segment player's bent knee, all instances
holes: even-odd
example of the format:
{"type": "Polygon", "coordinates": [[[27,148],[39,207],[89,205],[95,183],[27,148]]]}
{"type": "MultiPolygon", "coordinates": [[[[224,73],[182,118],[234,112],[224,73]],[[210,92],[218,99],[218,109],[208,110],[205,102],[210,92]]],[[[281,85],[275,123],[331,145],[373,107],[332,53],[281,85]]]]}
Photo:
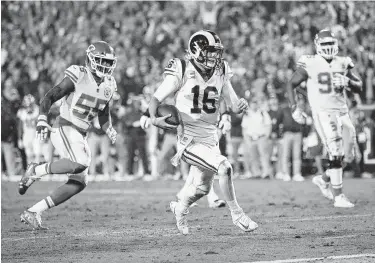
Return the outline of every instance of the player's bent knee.
{"type": "Polygon", "coordinates": [[[72,172],[73,174],[77,174],[82,173],[86,170],[88,166],[78,163],[73,163],[72,172]]]}
{"type": "Polygon", "coordinates": [[[329,160],[329,164],[328,169],[337,169],[342,168],[342,166],[343,156],[334,156],[329,160]]]}
{"type": "Polygon", "coordinates": [[[208,194],[210,190],[211,184],[209,185],[201,185],[196,187],[196,196],[202,197],[208,194]]]}
{"type": "Polygon", "coordinates": [[[84,182],[72,179],[69,179],[67,183],[66,184],[75,186],[77,191],[78,192],[82,191],[86,186],[86,182],[85,184],[84,182]]]}
{"type": "Polygon", "coordinates": [[[232,174],[232,167],[229,161],[227,160],[223,161],[219,166],[218,171],[218,175],[221,176],[231,176],[232,174]]]}

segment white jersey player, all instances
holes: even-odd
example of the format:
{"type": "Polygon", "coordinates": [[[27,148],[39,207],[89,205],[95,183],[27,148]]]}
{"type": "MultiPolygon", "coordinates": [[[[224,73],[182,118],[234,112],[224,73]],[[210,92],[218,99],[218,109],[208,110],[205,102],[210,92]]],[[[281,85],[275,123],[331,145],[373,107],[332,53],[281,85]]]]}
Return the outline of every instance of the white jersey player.
{"type": "Polygon", "coordinates": [[[315,127],[319,135],[329,154],[329,166],[324,176],[318,176],[313,178],[313,183],[319,187],[325,197],[329,199],[334,199],[334,207],[352,207],[354,206],[345,196],[342,192],[342,172],[343,174],[342,162],[344,154],[344,150],[342,133],[343,129],[347,130],[353,145],[356,138],[355,129],[349,117],[345,91],[348,91],[357,93],[361,91],[362,81],[352,71],[354,65],[352,61],[349,57],[345,57],[337,56],[338,50],[338,45],[337,40],[329,30],[322,30],[315,36],[316,55],[302,56],[297,63],[297,69],[288,85],[288,91],[293,113],[293,118],[300,123],[305,123],[305,115],[302,109],[296,106],[293,89],[299,86],[302,82],[306,81],[307,93],[308,100],[311,107],[315,127]],[[329,190],[329,181],[331,182],[333,193],[329,190]]]}
{"type": "Polygon", "coordinates": [[[18,145],[20,148],[24,148],[28,162],[38,162],[39,157],[40,153],[40,142],[36,139],[35,132],[36,125],[39,114],[39,108],[36,104],[34,96],[30,94],[24,96],[22,103],[22,108],[18,110],[17,115],[18,120],[19,118],[18,139],[18,145]]]}
{"type": "Polygon", "coordinates": [[[246,110],[248,106],[246,100],[237,98],[230,81],[232,72],[226,61],[222,61],[223,46],[220,39],[214,32],[203,30],[193,34],[189,41],[188,52],[191,58],[187,61],[173,58],[165,68],[163,81],[154,94],[149,107],[151,121],[154,125],[164,129],[177,128],[173,125],[168,124],[164,121],[168,116],[156,118],[156,109],[169,95],[175,94],[176,106],[181,115],[183,129],[180,129],[178,136],[177,153],[171,162],[176,166],[181,158],[191,165],[190,172],[194,177],[193,183],[184,189],[178,202],[171,202],[170,207],[175,216],[179,231],[184,234],[189,233],[186,217],[190,205],[198,200],[210,191],[214,174],[218,174],[220,187],[231,212],[233,223],[245,231],[251,231],[257,228],[257,224],[250,219],[243,211],[238,204],[236,198],[232,181],[232,168],[227,158],[221,155],[218,145],[217,126],[219,114],[219,104],[221,97],[235,111],[241,111],[246,110]]]}
{"type": "Polygon", "coordinates": [[[114,93],[117,89],[115,80],[112,76],[117,60],[113,48],[103,41],[99,41],[90,45],[86,51],[86,66],[70,66],[64,71],[65,75],[62,81],[46,93],[40,104],[40,112],[36,126],[37,136],[41,141],[45,140],[51,130],[51,141],[62,159],[41,164],[31,163],[19,184],[19,192],[22,196],[34,181],[47,174],[68,174],[69,178],[66,184],[62,185],[51,194],[21,214],[21,220],[35,228],[41,228],[41,212],[58,205],[66,201],[84,189],[87,184],[87,169],[90,164],[91,158],[90,150],[87,143],[87,132],[93,119],[98,116],[101,128],[105,131],[114,144],[117,134],[112,126],[110,114],[109,103],[114,93]],[[47,116],[52,104],[62,98],[62,103],[60,107],[60,115],[54,123],[52,129],[47,122],[47,116]]]}

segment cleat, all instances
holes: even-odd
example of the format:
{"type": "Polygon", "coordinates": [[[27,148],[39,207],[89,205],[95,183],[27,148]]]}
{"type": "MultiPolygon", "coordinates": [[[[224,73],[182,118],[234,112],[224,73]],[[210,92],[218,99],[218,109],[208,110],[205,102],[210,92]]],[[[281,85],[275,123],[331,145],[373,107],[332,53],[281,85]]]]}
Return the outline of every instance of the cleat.
{"type": "Polygon", "coordinates": [[[224,200],[218,199],[212,202],[209,202],[209,207],[212,208],[219,208],[224,207],[226,206],[226,202],[224,200]]]}
{"type": "Polygon", "coordinates": [[[305,181],[304,177],[300,174],[297,174],[293,176],[292,180],[298,182],[300,182],[305,181]]]}
{"type": "Polygon", "coordinates": [[[341,208],[351,208],[355,206],[354,204],[349,201],[347,197],[343,194],[340,194],[334,198],[334,207],[341,208]]]}
{"type": "Polygon", "coordinates": [[[35,212],[33,212],[26,210],[20,216],[21,222],[22,222],[33,227],[33,230],[45,230],[49,229],[47,227],[43,227],[42,224],[41,215],[35,212]]]}
{"type": "Polygon", "coordinates": [[[19,188],[18,190],[20,195],[24,195],[28,189],[36,180],[36,179],[32,177],[35,176],[35,167],[39,164],[35,163],[30,163],[27,168],[25,173],[22,177],[19,183],[19,188]]]}
{"type": "Polygon", "coordinates": [[[290,179],[292,179],[290,175],[286,174],[284,174],[283,181],[288,182],[292,180],[290,179]]]}
{"type": "Polygon", "coordinates": [[[333,195],[329,187],[329,183],[325,182],[322,178],[322,175],[316,175],[318,176],[314,176],[312,180],[313,184],[314,184],[319,187],[320,190],[324,197],[330,200],[334,200],[333,195]]]}
{"type": "Polygon", "coordinates": [[[178,229],[181,234],[185,235],[189,234],[189,230],[186,218],[186,215],[190,212],[186,209],[181,209],[178,202],[173,201],[171,202],[170,203],[170,208],[173,213],[174,213],[176,220],[176,224],[178,229]]]}
{"type": "Polygon", "coordinates": [[[254,231],[254,230],[258,228],[258,224],[251,220],[241,209],[240,211],[236,212],[235,213],[231,212],[233,223],[235,225],[242,229],[243,231],[248,232],[254,231]]]}

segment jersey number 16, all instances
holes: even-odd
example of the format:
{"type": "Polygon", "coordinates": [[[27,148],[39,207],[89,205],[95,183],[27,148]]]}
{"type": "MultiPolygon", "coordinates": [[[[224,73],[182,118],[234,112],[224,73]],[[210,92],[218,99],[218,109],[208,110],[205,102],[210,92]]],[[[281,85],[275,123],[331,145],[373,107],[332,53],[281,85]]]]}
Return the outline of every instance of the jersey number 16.
{"type": "MultiPolygon", "coordinates": [[[[208,114],[212,114],[216,112],[215,98],[208,98],[210,92],[213,92],[216,96],[218,93],[216,87],[210,86],[208,86],[204,91],[203,99],[202,101],[203,107],[203,111],[207,113],[208,114]],[[208,104],[211,104],[211,107],[208,107],[208,104]]],[[[191,108],[191,113],[199,114],[202,110],[199,106],[199,93],[200,89],[199,85],[195,85],[191,90],[194,95],[193,100],[193,108],[191,108]]]]}

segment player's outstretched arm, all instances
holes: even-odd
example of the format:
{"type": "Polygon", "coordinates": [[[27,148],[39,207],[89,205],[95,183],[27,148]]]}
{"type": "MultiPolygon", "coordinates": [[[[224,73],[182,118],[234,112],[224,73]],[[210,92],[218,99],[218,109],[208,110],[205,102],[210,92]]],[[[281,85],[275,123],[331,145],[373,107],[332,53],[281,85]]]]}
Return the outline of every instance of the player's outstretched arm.
{"type": "Polygon", "coordinates": [[[287,91],[290,104],[292,108],[295,107],[296,103],[294,90],[304,81],[306,81],[308,77],[306,70],[300,67],[293,73],[291,80],[287,83],[287,91]]]}
{"type": "Polygon", "coordinates": [[[114,144],[117,138],[117,133],[115,129],[113,128],[111,120],[110,110],[109,103],[108,103],[104,109],[98,113],[98,118],[101,129],[106,132],[107,135],[110,139],[112,144],[114,144]]]}
{"type": "Polygon", "coordinates": [[[51,131],[51,128],[47,121],[47,116],[52,104],[69,94],[75,90],[74,84],[70,78],[64,77],[62,81],[56,85],[46,93],[46,95],[41,99],[40,104],[40,110],[36,129],[37,131],[37,138],[42,141],[46,140],[49,131],[51,131]]]}

